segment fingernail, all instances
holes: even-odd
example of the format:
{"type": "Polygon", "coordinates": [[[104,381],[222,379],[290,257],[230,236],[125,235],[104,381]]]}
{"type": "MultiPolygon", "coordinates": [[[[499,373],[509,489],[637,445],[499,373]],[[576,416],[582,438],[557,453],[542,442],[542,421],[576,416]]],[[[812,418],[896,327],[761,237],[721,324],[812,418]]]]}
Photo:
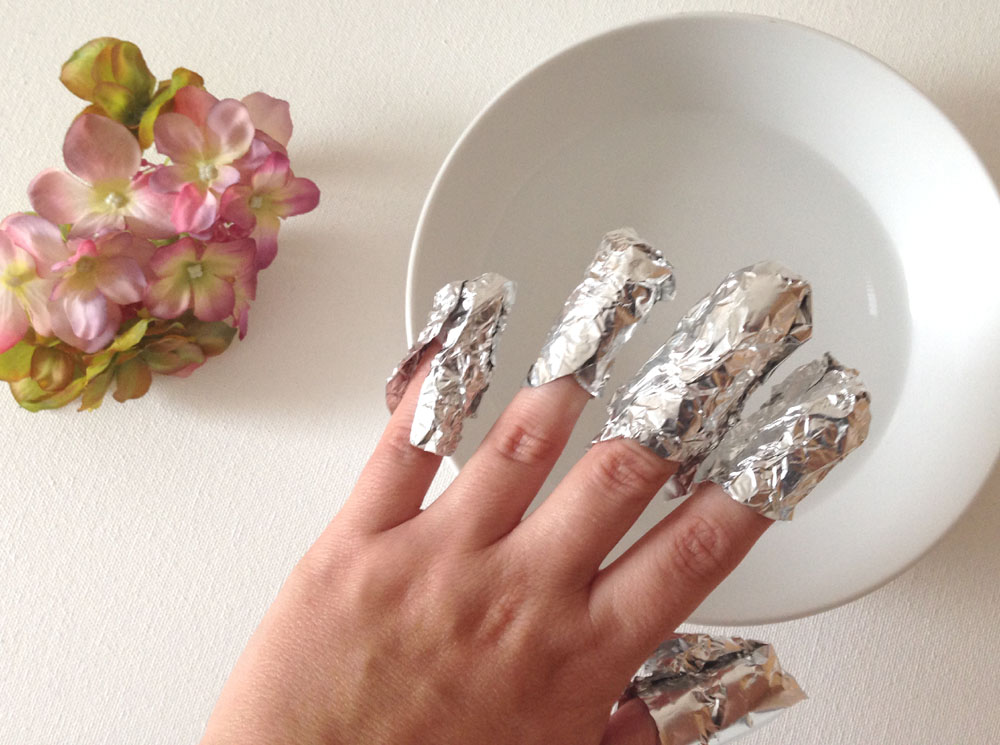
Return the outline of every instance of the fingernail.
{"type": "Polygon", "coordinates": [[[715,482],[735,500],[749,506],[770,519],[787,520],[792,518],[795,506],[839,463],[867,439],[870,421],[870,394],[854,369],[844,368],[828,352],[824,357],[798,368],[774,388],[770,399],[757,411],[733,425],[698,469],[695,480],[715,482]]]}
{"type": "Polygon", "coordinates": [[[561,315],[551,330],[537,360],[530,369],[526,381],[529,386],[536,387],[567,375],[573,375],[579,384],[594,397],[600,395],[608,379],[614,359],[655,304],[662,298],[673,299],[675,286],[672,266],[659,251],[640,239],[630,227],[606,233],[584,280],[574,289],[564,304],[561,315]]]}
{"type": "Polygon", "coordinates": [[[688,311],[667,343],[656,352],[631,381],[617,391],[609,407],[609,419],[595,441],[629,437],[680,466],[666,488],[668,496],[678,496],[689,491],[696,469],[710,450],[716,446],[738,414],[746,399],[774,368],[811,335],[811,288],[807,282],[775,262],[761,262],[728,275],[718,288],[688,311]]]}
{"type": "Polygon", "coordinates": [[[506,324],[506,318],[515,297],[515,284],[497,273],[486,273],[474,279],[449,283],[436,293],[426,324],[413,345],[387,381],[386,400],[389,410],[394,411],[430,344],[437,340],[442,346],[432,360],[429,373],[422,383],[410,434],[410,443],[424,450],[442,455],[452,455],[460,441],[463,420],[474,415],[492,377],[497,344],[506,324]]]}

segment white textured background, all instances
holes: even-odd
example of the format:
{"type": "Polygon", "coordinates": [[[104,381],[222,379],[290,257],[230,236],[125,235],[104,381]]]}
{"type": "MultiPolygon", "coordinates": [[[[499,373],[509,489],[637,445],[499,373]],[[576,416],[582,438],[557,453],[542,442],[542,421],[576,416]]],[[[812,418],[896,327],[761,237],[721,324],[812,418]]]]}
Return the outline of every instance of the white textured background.
{"type": "MultiPolygon", "coordinates": [[[[296,171],[317,181],[324,195],[318,210],[285,226],[278,261],[263,276],[248,338],[185,381],[157,379],[146,399],[84,415],[69,411],[31,415],[0,394],[0,745],[195,743],[229,669],[290,567],[337,509],[384,421],[382,379],[402,351],[405,261],[419,210],[438,166],[468,121],[506,83],[549,55],[591,34],[647,16],[690,10],[736,10],[771,14],[831,32],[880,57],[919,86],[958,124],[995,176],[1000,173],[1000,11],[993,0],[665,2],[403,2],[375,4],[358,0],[287,2],[3,2],[2,87],[0,93],[0,211],[24,209],[26,183],[42,167],[61,165],[62,134],[81,104],[58,84],[58,68],[73,49],[93,36],[111,35],[136,41],[160,78],[177,65],[201,71],[214,94],[238,97],[258,88],[291,101],[296,128],[290,151],[296,171]],[[381,298],[368,318],[353,310],[381,298]]],[[[958,527],[915,568],[886,587],[846,607],[798,622],[740,631],[772,640],[813,698],[746,741],[764,743],[897,745],[999,742],[1000,626],[1000,468],[958,527]]],[[[926,451],[913,457],[934,457],[933,432],[926,451]]]]}

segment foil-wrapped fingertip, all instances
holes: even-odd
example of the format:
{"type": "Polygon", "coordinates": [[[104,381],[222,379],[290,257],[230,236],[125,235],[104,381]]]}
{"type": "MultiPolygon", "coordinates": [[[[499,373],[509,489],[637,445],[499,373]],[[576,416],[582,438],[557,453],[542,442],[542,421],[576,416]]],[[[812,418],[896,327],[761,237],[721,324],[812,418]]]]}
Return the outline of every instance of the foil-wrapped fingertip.
{"type": "Polygon", "coordinates": [[[673,268],[658,250],[638,237],[632,228],[624,228],[606,233],[594,259],[588,267],[585,278],[570,294],[537,359],[528,372],[526,385],[536,387],[568,375],[573,375],[582,388],[593,396],[599,396],[605,386],[615,357],[656,303],[663,298],[672,299],[675,292],[673,268]]]}
{"type": "Polygon", "coordinates": [[[441,347],[432,360],[430,370],[421,385],[410,433],[410,442],[416,447],[442,455],[451,455],[458,446],[464,419],[475,415],[479,403],[491,380],[498,341],[506,325],[506,317],[515,298],[515,284],[497,273],[485,273],[473,279],[448,283],[437,292],[426,323],[416,341],[390,376],[386,385],[386,403],[391,412],[397,407],[423,357],[433,342],[439,342],[441,347]]]}
{"type": "Polygon", "coordinates": [[[801,366],[773,388],[770,398],[759,410],[745,417],[730,429],[701,465],[695,477],[697,482],[710,481],[719,485],[735,500],[749,506],[771,519],[788,520],[793,517],[795,507],[832,469],[865,441],[871,425],[870,394],[856,370],[843,366],[827,352],[823,357],[801,366]]]}

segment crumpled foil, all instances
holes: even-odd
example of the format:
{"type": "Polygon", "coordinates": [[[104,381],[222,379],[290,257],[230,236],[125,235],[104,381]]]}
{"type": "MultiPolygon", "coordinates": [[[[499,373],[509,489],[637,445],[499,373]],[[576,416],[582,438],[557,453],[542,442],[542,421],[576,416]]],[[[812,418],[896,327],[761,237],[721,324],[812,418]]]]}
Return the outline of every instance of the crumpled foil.
{"type": "Polygon", "coordinates": [[[428,375],[422,383],[410,435],[410,442],[416,447],[442,455],[452,455],[460,441],[463,419],[474,415],[484,392],[488,388],[495,362],[496,344],[505,327],[507,315],[515,297],[515,284],[497,273],[486,273],[474,279],[449,283],[436,293],[426,324],[414,344],[389,378],[386,387],[386,401],[390,411],[394,411],[429,345],[437,339],[443,348],[434,356],[428,375]]]}
{"type": "Polygon", "coordinates": [[[675,291],[673,268],[658,250],[641,240],[632,228],[623,228],[605,234],[595,258],[588,268],[586,277],[572,292],[565,303],[561,315],[551,330],[537,360],[528,371],[527,384],[535,387],[572,373],[580,385],[593,396],[599,396],[606,383],[615,357],[656,302],[663,298],[672,299],[675,291]]]}
{"type": "Polygon", "coordinates": [[[805,699],[806,695],[792,676],[783,671],[772,647],[767,643],[734,637],[716,637],[705,634],[687,634],[665,641],[641,667],[620,700],[620,704],[637,697],[644,702],[657,725],[661,745],[707,744],[716,733],[729,729],[744,729],[752,725],[750,714],[787,708],[805,699]]]}
{"type": "Polygon", "coordinates": [[[749,506],[771,519],[790,520],[795,506],[843,459],[866,440],[870,422],[870,394],[853,369],[843,367],[828,353],[821,358],[798,368],[774,387],[770,398],[760,409],[734,425],[699,467],[695,481],[710,481],[719,485],[735,500],[749,506]]]}
{"type": "Polygon", "coordinates": [[[745,400],[775,367],[811,335],[811,288],[807,282],[778,264],[767,260],[730,274],[715,291],[701,300],[682,318],[670,339],[652,356],[632,380],[617,391],[609,407],[609,418],[595,442],[622,437],[636,440],[664,458],[678,462],[680,468],[664,489],[668,496],[678,496],[689,491],[697,467],[737,417],[745,400]]]}

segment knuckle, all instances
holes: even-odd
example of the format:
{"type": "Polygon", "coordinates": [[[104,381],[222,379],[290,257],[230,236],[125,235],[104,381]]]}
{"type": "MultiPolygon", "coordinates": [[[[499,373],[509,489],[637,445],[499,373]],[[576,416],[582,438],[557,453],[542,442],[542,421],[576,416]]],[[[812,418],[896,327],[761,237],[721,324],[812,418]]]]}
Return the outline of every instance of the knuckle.
{"type": "Polygon", "coordinates": [[[662,479],[663,468],[655,454],[642,452],[638,449],[622,443],[614,443],[604,448],[595,461],[594,476],[596,488],[609,499],[620,501],[647,497],[658,488],[662,479]]]}
{"type": "Polygon", "coordinates": [[[392,425],[386,431],[381,444],[384,448],[386,457],[394,465],[409,466],[419,461],[425,453],[410,443],[410,426],[392,425]]]}
{"type": "Polygon", "coordinates": [[[506,460],[529,466],[536,466],[548,463],[558,455],[559,446],[555,439],[541,428],[530,426],[523,422],[515,422],[499,427],[492,441],[494,451],[506,460]]]}
{"type": "Polygon", "coordinates": [[[671,551],[668,555],[669,569],[673,575],[680,575],[695,584],[700,584],[719,581],[731,570],[731,558],[734,554],[735,540],[720,524],[702,516],[692,516],[679,528],[670,547],[671,551]]]}

